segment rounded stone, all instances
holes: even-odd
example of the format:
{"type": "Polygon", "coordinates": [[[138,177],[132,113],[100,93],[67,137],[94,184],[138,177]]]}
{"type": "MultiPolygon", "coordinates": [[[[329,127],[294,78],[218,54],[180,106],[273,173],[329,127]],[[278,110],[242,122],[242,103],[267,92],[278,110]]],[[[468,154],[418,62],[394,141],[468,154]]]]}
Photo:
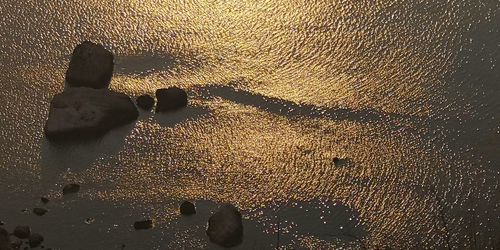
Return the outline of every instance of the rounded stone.
{"type": "Polygon", "coordinates": [[[29,226],[17,226],[14,230],[13,234],[18,238],[21,239],[27,239],[31,234],[31,230],[29,226]]]}
{"type": "Polygon", "coordinates": [[[29,244],[31,248],[37,247],[44,241],[44,237],[42,235],[38,234],[32,234],[29,238],[29,244]]]}
{"type": "Polygon", "coordinates": [[[243,232],[242,216],[238,209],[232,205],[224,205],[219,208],[219,210],[210,217],[208,223],[208,228],[206,232],[212,242],[224,247],[234,247],[242,242],[243,232]]]}
{"type": "Polygon", "coordinates": [[[180,213],[183,215],[189,216],[195,214],[196,214],[196,209],[194,204],[188,201],[184,201],[180,206],[180,213]]]}
{"type": "Polygon", "coordinates": [[[157,104],[156,108],[156,112],[162,112],[171,111],[187,106],[188,103],[187,94],[183,89],[176,87],[171,87],[164,89],[158,89],[156,92],[157,104]]]}

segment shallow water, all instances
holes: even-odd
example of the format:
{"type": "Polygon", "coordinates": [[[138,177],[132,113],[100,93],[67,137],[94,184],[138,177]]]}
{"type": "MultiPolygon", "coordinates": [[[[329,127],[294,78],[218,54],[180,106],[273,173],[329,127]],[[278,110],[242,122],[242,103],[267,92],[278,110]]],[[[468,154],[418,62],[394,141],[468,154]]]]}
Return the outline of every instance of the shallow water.
{"type": "Polygon", "coordinates": [[[228,202],[240,207],[245,218],[245,237],[240,249],[303,248],[479,248],[500,247],[499,229],[500,133],[500,2],[493,0],[408,1],[314,1],[304,0],[262,1],[250,0],[230,1],[104,1],[2,0],[0,7],[0,184],[0,218],[9,230],[17,224],[28,224],[46,237],[45,246],[60,249],[122,249],[142,249],[215,248],[206,238],[204,230],[208,216],[220,203],[228,202]],[[136,123],[112,131],[98,141],[60,145],[47,142],[42,134],[50,99],[64,88],[64,76],[72,49],[82,40],[98,41],[115,53],[116,65],[111,88],[130,95],[153,94],[157,88],[177,85],[189,90],[190,107],[175,113],[158,115],[143,112],[136,123]],[[199,213],[193,219],[178,216],[177,205],[185,199],[196,201],[199,213]],[[20,210],[42,205],[37,202],[42,195],[52,198],[47,216],[38,217],[20,210]],[[68,182],[80,182],[83,188],[76,197],[61,197],[60,189],[68,182]],[[153,217],[156,226],[154,230],[135,232],[132,227],[133,221],[153,217]],[[344,159],[339,165],[332,164],[334,156],[344,159]],[[89,226],[83,222],[88,217],[96,219],[89,226]]]}

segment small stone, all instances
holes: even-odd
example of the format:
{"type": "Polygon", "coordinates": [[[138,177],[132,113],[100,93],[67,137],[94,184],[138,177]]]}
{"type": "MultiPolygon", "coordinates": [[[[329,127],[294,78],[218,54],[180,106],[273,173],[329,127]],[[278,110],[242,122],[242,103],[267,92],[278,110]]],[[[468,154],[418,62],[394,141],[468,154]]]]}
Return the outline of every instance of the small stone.
{"type": "Polygon", "coordinates": [[[0,226],[6,225],[5,224],[5,222],[4,221],[0,221],[0,226]]]}
{"type": "Polygon", "coordinates": [[[196,214],[196,209],[194,204],[188,201],[184,201],[180,206],[180,213],[183,215],[189,216],[195,214],[196,214]]]}
{"type": "Polygon", "coordinates": [[[50,200],[49,199],[45,197],[41,197],[41,199],[42,203],[47,204],[50,200]]]}
{"type": "Polygon", "coordinates": [[[138,97],[136,101],[138,106],[142,109],[148,111],[150,111],[153,107],[155,102],[154,98],[148,95],[142,95],[138,97]]]}
{"type": "Polygon", "coordinates": [[[69,184],[63,187],[63,195],[71,194],[79,192],[80,188],[80,185],[78,184],[69,184]]]}
{"type": "Polygon", "coordinates": [[[38,247],[44,240],[43,236],[39,234],[32,234],[29,238],[29,244],[31,248],[38,247]]]}
{"type": "Polygon", "coordinates": [[[46,214],[49,211],[43,208],[34,208],[33,211],[33,213],[39,216],[42,216],[46,214]]]}
{"type": "Polygon", "coordinates": [[[89,225],[95,222],[95,219],[93,218],[89,218],[85,219],[84,223],[88,225],[89,225]]]}
{"type": "Polygon", "coordinates": [[[166,89],[160,89],[156,90],[156,95],[157,101],[156,112],[162,112],[171,111],[187,106],[188,103],[187,94],[184,90],[177,87],[171,87],[166,89]]]}
{"type": "Polygon", "coordinates": [[[137,230],[142,230],[151,229],[153,226],[153,221],[151,220],[146,220],[142,221],[138,221],[134,223],[134,228],[137,230]]]}
{"type": "Polygon", "coordinates": [[[30,236],[31,232],[31,230],[29,226],[17,226],[14,230],[13,234],[18,238],[21,239],[26,239],[30,236]]]}
{"type": "Polygon", "coordinates": [[[338,164],[340,162],[340,158],[336,157],[333,158],[333,163],[336,164],[338,164]]]}

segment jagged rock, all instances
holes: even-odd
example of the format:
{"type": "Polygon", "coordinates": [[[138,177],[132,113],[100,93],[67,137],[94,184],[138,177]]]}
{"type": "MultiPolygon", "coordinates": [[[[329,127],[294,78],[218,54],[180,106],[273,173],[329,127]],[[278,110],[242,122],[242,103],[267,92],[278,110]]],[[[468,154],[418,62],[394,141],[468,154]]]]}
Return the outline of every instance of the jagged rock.
{"type": "Polygon", "coordinates": [[[153,108],[155,102],[154,98],[148,95],[142,95],[138,97],[136,102],[139,107],[144,110],[149,111],[153,108]]]}
{"type": "Polygon", "coordinates": [[[50,139],[67,139],[77,137],[85,138],[89,136],[101,135],[113,128],[129,123],[137,119],[138,115],[137,109],[128,96],[124,94],[103,90],[97,90],[89,88],[72,88],[54,96],[51,102],[49,116],[45,126],[45,134],[50,139]]]}
{"type": "Polygon", "coordinates": [[[189,216],[190,215],[196,214],[196,209],[194,204],[188,201],[184,201],[180,206],[180,213],[183,215],[189,216]]]}
{"type": "Polygon", "coordinates": [[[33,248],[37,247],[44,241],[44,237],[42,235],[38,234],[32,234],[29,238],[29,244],[31,248],[33,248]]]}
{"type": "Polygon", "coordinates": [[[113,54],[107,50],[101,45],[93,43],[94,42],[85,41],[75,47],[69,65],[69,67],[66,73],[66,82],[71,87],[107,88],[111,80],[113,72],[114,62],[113,63],[114,58],[113,54]]]}
{"type": "Polygon", "coordinates": [[[34,208],[33,211],[33,213],[39,216],[42,216],[46,214],[49,211],[43,208],[34,208]]]}
{"type": "Polygon", "coordinates": [[[75,183],[71,184],[68,184],[63,187],[63,195],[71,194],[79,192],[80,188],[80,185],[78,184],[74,184],[75,183]]]}
{"type": "Polygon", "coordinates": [[[156,92],[157,103],[156,108],[156,112],[163,112],[175,110],[183,107],[187,106],[188,102],[187,98],[187,94],[184,90],[177,87],[171,87],[166,89],[158,89],[156,92]]]}
{"type": "Polygon", "coordinates": [[[30,236],[31,232],[31,230],[29,226],[17,226],[14,230],[13,234],[18,238],[21,239],[26,239],[30,236]]]}
{"type": "Polygon", "coordinates": [[[212,242],[224,247],[232,247],[237,245],[241,243],[243,234],[243,230],[242,217],[240,212],[232,205],[224,205],[219,208],[219,210],[210,217],[208,223],[208,228],[206,232],[212,242]]]}
{"type": "Polygon", "coordinates": [[[153,226],[153,221],[151,220],[146,220],[142,221],[138,221],[134,223],[134,228],[137,230],[142,230],[151,229],[153,226]]]}

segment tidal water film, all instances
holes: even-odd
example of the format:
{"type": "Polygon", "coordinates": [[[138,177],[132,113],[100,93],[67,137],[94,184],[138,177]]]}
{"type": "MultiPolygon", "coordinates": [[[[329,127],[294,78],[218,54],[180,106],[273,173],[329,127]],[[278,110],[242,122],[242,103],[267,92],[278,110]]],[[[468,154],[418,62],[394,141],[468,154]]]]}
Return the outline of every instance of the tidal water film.
{"type": "Polygon", "coordinates": [[[336,249],[500,249],[500,0],[357,0],[82,0],[0,0],[0,249],[104,249],[336,249]]]}

